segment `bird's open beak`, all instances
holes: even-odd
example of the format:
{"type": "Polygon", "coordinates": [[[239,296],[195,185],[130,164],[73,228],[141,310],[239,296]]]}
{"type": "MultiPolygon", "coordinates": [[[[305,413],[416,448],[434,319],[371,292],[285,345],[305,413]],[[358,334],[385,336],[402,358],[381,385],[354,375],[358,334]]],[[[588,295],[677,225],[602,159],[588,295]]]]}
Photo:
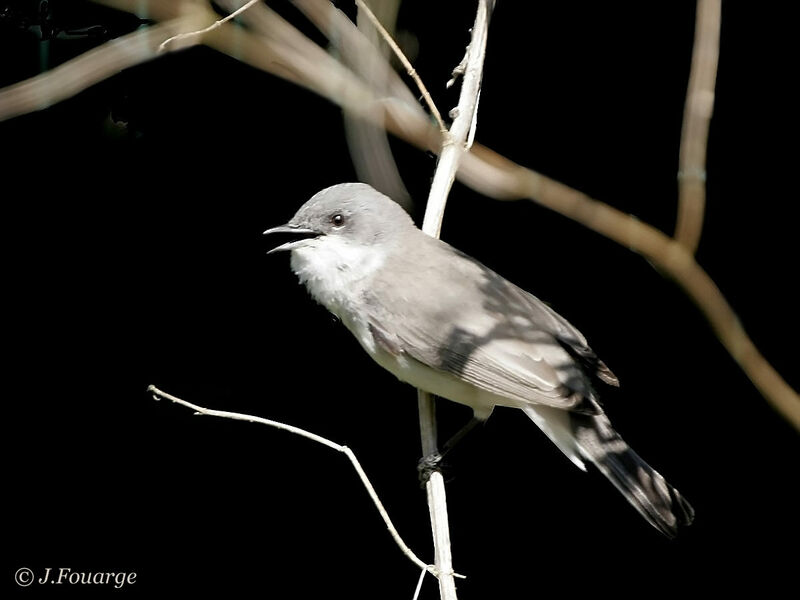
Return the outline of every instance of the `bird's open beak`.
{"type": "Polygon", "coordinates": [[[277,234],[283,234],[291,237],[290,241],[282,244],[268,251],[267,254],[271,254],[275,252],[284,251],[288,251],[300,246],[305,241],[319,236],[321,233],[315,230],[288,225],[283,225],[263,231],[264,235],[277,234]]]}

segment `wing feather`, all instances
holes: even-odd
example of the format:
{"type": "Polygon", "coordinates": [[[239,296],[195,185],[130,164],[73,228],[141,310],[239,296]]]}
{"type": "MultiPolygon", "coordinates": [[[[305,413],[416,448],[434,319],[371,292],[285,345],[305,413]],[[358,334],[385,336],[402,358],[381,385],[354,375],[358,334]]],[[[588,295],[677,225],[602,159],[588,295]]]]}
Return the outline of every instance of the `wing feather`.
{"type": "Polygon", "coordinates": [[[429,238],[430,242],[420,240],[421,244],[442,244],[435,251],[447,250],[453,260],[426,262],[412,255],[401,257],[406,264],[394,264],[385,273],[409,271],[424,272],[424,276],[403,278],[411,288],[387,301],[378,291],[392,287],[395,282],[379,279],[365,294],[364,300],[370,305],[369,327],[377,344],[391,354],[403,354],[428,366],[459,378],[480,389],[511,400],[518,406],[539,404],[567,410],[596,414],[601,410],[594,400],[591,384],[582,368],[586,362],[578,357],[595,357],[580,332],[541,301],[509,282],[480,263],[440,241],[429,238]]]}

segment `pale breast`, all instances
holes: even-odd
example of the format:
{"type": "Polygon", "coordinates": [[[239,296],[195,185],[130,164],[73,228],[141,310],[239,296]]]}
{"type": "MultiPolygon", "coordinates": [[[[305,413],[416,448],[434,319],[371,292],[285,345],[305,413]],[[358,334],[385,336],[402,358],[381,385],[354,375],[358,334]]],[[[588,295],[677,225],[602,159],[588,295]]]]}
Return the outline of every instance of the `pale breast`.
{"type": "Polygon", "coordinates": [[[340,238],[326,236],[319,239],[312,240],[305,246],[291,250],[291,268],[315,300],[327,308],[344,322],[355,321],[359,312],[358,305],[365,284],[383,264],[383,254],[340,238]]]}

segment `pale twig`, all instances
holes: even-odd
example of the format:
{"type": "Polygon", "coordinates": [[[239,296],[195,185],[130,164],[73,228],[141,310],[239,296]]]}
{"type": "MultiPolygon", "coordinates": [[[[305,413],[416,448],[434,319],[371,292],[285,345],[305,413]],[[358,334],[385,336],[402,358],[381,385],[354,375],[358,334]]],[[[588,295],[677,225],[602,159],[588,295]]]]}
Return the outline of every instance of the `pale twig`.
{"type": "Polygon", "coordinates": [[[422,570],[419,577],[415,590],[412,600],[418,600],[419,596],[425,576],[427,572],[426,570],[422,570]]]}
{"type": "Polygon", "coordinates": [[[715,98],[715,85],[719,54],[719,43],[721,23],[721,0],[698,0],[693,53],[682,126],[678,176],[679,184],[678,213],[675,234],[675,239],[686,247],[689,252],[695,253],[701,237],[706,199],[706,157],[709,129],[715,98]]]}
{"type": "MultiPolygon", "coordinates": [[[[489,9],[485,0],[479,0],[477,13],[472,33],[456,115],[450,130],[446,133],[429,194],[422,229],[428,235],[439,237],[446,201],[456,173],[461,155],[465,151],[472,124],[476,117],[476,108],[481,84],[488,26],[489,9]]],[[[440,573],[439,582],[440,596],[443,600],[456,599],[455,581],[446,575],[452,572],[452,560],[445,486],[442,474],[438,470],[432,472],[426,482],[426,486],[435,550],[435,563],[440,573]]],[[[432,395],[422,390],[418,390],[418,400],[423,457],[430,456],[437,452],[435,405],[432,395]]]]}
{"type": "Polygon", "coordinates": [[[182,33],[176,35],[164,41],[159,47],[160,52],[165,51],[168,45],[181,40],[197,38],[220,27],[227,22],[235,18],[262,0],[250,0],[233,12],[202,29],[190,32],[182,33]]]}
{"type": "MultiPolygon", "coordinates": [[[[380,97],[393,97],[405,103],[427,117],[427,115],[417,101],[417,97],[409,88],[382,53],[375,53],[375,43],[362,33],[359,26],[354,23],[328,0],[291,0],[293,4],[326,36],[342,55],[346,64],[356,62],[359,55],[372,54],[375,58],[369,67],[378,69],[380,87],[375,91],[380,97]]],[[[373,84],[372,80],[368,78],[367,83],[373,84]]]]}
{"type": "Polygon", "coordinates": [[[448,136],[441,151],[428,198],[422,229],[431,236],[438,237],[440,233],[445,204],[459,166],[460,158],[465,151],[470,132],[477,118],[476,111],[482,78],[484,60],[488,30],[489,10],[486,0],[480,0],[475,22],[472,31],[472,37],[467,52],[467,59],[464,70],[458,105],[454,112],[454,120],[448,136]]]}
{"type": "MultiPolygon", "coordinates": [[[[439,580],[440,596],[442,600],[456,600],[455,582],[452,576],[452,559],[446,493],[443,476],[440,471],[434,470],[429,474],[425,485],[433,538],[435,557],[435,564],[440,573],[439,580]]],[[[423,457],[434,456],[437,452],[437,437],[435,413],[435,403],[432,395],[425,391],[417,389],[421,443],[423,457]]]]}
{"type": "Polygon", "coordinates": [[[438,576],[438,572],[435,566],[426,564],[417,557],[405,543],[398,533],[372,485],[355,455],[347,446],[340,445],[323,437],[300,428],[279,422],[247,414],[209,409],[184,400],[161,390],[151,384],[147,389],[156,399],[165,399],[194,410],[196,414],[230,419],[262,424],[298,435],[346,455],[379,512],[393,539],[403,553],[413,562],[425,572],[438,576]]]}
{"type": "Polygon", "coordinates": [[[357,5],[369,19],[391,49],[404,66],[409,76],[414,80],[439,127],[442,133],[446,134],[448,130],[430,94],[413,66],[389,33],[383,26],[363,0],[355,0],[357,5]]]}

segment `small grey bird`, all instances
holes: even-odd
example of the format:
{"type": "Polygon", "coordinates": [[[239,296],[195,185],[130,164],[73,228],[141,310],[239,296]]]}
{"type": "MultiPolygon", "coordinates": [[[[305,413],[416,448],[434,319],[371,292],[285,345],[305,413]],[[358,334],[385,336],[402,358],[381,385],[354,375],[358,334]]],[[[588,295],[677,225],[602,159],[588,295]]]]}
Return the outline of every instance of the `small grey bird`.
{"type": "Polygon", "coordinates": [[[679,526],[691,524],[694,512],[689,503],[625,443],[612,427],[597,400],[593,382],[618,385],[617,378],[593,352],[581,332],[545,304],[449,244],[424,234],[397,203],[365,184],[345,183],[322,190],[305,203],[287,224],[267,230],[265,234],[283,233],[292,238],[269,252],[291,251],[291,267],[313,297],[341,320],[376,362],[402,380],[436,395],[472,407],[475,419],[485,421],[496,405],[522,409],[574,464],[585,471],[585,460],[594,464],[650,524],[669,537],[675,537],[679,526]]]}

